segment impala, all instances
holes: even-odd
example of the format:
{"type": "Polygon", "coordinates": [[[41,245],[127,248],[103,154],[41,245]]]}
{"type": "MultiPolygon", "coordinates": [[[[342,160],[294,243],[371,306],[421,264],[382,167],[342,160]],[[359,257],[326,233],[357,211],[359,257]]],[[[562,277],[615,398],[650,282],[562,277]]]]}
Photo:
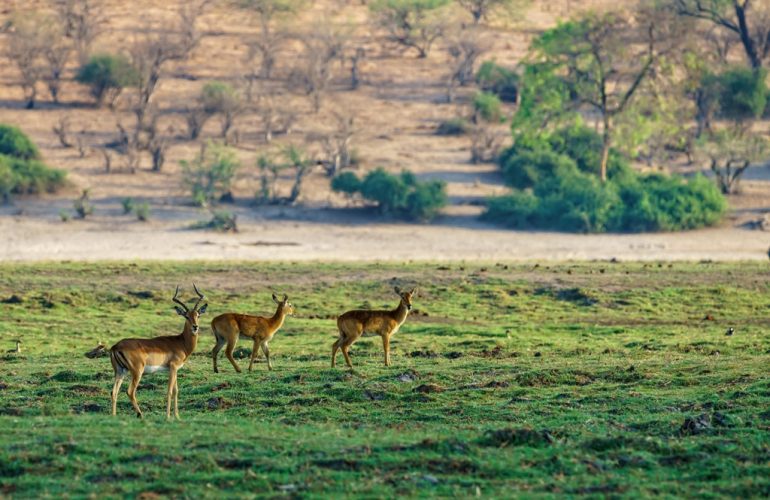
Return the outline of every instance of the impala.
{"type": "Polygon", "coordinates": [[[273,316],[265,317],[234,313],[226,313],[214,318],[211,323],[211,327],[216,340],[216,344],[212,351],[213,365],[214,372],[218,373],[217,357],[223,346],[227,344],[225,354],[237,372],[242,372],[233,357],[233,351],[240,336],[248,337],[253,339],[253,347],[248,370],[251,371],[260,347],[264,352],[269,370],[272,370],[268,343],[282,326],[286,316],[294,314],[294,307],[288,300],[286,293],[280,301],[274,293],[271,298],[278,306],[273,316]]]}
{"type": "Polygon", "coordinates": [[[400,304],[393,310],[354,310],[346,312],[338,317],[337,324],[339,331],[339,339],[332,345],[332,357],[331,366],[335,367],[337,351],[342,350],[347,366],[352,369],[352,365],[348,351],[351,345],[363,335],[370,334],[379,335],[383,342],[385,365],[390,367],[390,339],[399,329],[405,321],[412,306],[412,299],[416,294],[416,288],[408,292],[403,292],[396,286],[395,291],[400,297],[400,304]]]}
{"type": "Polygon", "coordinates": [[[136,398],[136,391],[143,374],[164,371],[169,371],[167,398],[167,418],[170,418],[171,400],[173,395],[174,401],[174,416],[179,419],[177,372],[196,347],[199,327],[199,316],[205,313],[208,304],[198,307],[205,297],[193,283],[198,298],[193,308],[190,308],[177,298],[179,290],[178,285],[172,301],[179,305],[174,307],[177,313],[185,318],[184,328],[181,334],[170,336],[162,336],[149,339],[123,339],[110,348],[109,355],[114,371],[114,383],[111,395],[112,415],[116,415],[116,407],[117,397],[122,383],[127,374],[131,374],[131,381],[127,391],[131,403],[139,418],[143,416],[136,398]]]}

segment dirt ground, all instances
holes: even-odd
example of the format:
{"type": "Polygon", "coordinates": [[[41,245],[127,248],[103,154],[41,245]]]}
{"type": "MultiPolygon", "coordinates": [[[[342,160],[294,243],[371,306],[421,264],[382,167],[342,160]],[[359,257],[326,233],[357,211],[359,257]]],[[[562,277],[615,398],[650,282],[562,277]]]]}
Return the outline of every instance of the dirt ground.
{"type": "MultiPolygon", "coordinates": [[[[60,105],[51,104],[42,86],[37,109],[24,110],[17,73],[8,60],[0,57],[0,122],[18,125],[39,145],[48,164],[68,170],[71,187],[54,196],[15,200],[12,206],[0,207],[0,260],[195,259],[364,260],[513,260],[608,259],[635,260],[766,259],[770,234],[746,228],[770,210],[770,167],[755,167],[749,172],[741,195],[731,197],[732,214],[721,228],[685,233],[634,235],[580,235],[540,232],[514,232],[488,226],[476,220],[482,199],[506,190],[493,164],[470,165],[470,140],[466,137],[439,137],[433,132],[440,121],[467,113],[472,88],[460,89],[456,103],[446,103],[445,90],[448,56],[445,46],[439,43],[426,60],[383,45],[380,33],[367,22],[367,8],[359,2],[329,1],[315,3],[288,27],[293,32],[313,31],[323,21],[350,32],[351,47],[363,46],[367,55],[362,67],[363,85],[356,91],[348,90],[348,66],[337,68],[333,87],[319,114],[313,114],[307,97],[289,92],[281,97],[283,104],[299,117],[291,131],[267,145],[260,137],[260,121],[254,113],[239,117],[237,151],[242,165],[234,187],[237,205],[223,207],[238,214],[239,234],[224,234],[188,229],[192,223],[211,217],[207,212],[189,206],[182,183],[179,161],[193,158],[202,142],[184,139],[185,124],[181,112],[207,81],[218,79],[242,88],[246,49],[242,39],[255,31],[254,22],[218,1],[200,20],[207,35],[188,61],[169,65],[154,98],[163,111],[161,123],[171,142],[163,172],[152,173],[146,157],[135,175],[119,171],[123,160],[115,154],[112,174],[105,173],[99,148],[117,136],[117,123],[131,123],[126,100],[114,111],[93,108],[83,87],[66,81],[60,105]],[[306,141],[334,124],[334,112],[355,116],[356,132],[353,142],[361,161],[360,173],[381,166],[394,172],[409,168],[422,178],[446,180],[451,204],[430,226],[381,221],[365,209],[350,209],[349,202],[329,190],[329,179],[319,170],[307,179],[298,207],[254,207],[251,202],[258,187],[257,155],[277,152],[288,143],[306,145],[310,154],[318,153],[318,145],[306,141]],[[71,210],[73,200],[87,187],[96,206],[93,218],[61,222],[59,212],[71,210]],[[68,117],[85,146],[82,158],[76,148],[62,148],[51,128],[61,117],[68,117]],[[126,197],[151,204],[151,221],[143,224],[121,213],[120,200],[126,197]]],[[[577,9],[616,6],[618,2],[561,0],[557,2],[537,2],[525,18],[513,26],[497,22],[487,30],[492,49],[485,58],[512,65],[525,56],[530,37],[577,9]]],[[[173,18],[177,3],[140,0],[129,2],[104,1],[110,22],[97,43],[100,51],[124,51],[146,22],[159,26],[173,18]]],[[[299,49],[289,44],[279,58],[276,85],[287,75],[299,49]]],[[[0,13],[0,18],[19,8],[45,8],[45,1],[11,1],[0,13]]],[[[219,125],[213,118],[204,129],[202,141],[216,138],[219,125]]],[[[278,190],[287,195],[292,180],[288,174],[279,180],[278,190]]],[[[74,62],[66,74],[70,79],[75,72],[74,62]]],[[[0,35],[0,47],[7,43],[7,35],[0,35]]]]}

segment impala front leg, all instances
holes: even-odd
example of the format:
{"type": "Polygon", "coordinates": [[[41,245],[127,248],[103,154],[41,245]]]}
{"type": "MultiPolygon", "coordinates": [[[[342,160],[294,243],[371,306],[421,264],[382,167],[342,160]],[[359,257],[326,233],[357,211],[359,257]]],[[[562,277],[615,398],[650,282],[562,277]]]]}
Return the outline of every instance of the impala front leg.
{"type": "Polygon", "coordinates": [[[176,384],[177,372],[177,368],[173,366],[169,366],[169,380],[167,394],[167,419],[171,419],[171,405],[172,399],[174,395],[174,388],[176,384]]]}
{"type": "Polygon", "coordinates": [[[382,337],[384,352],[384,358],[385,366],[390,366],[389,345],[389,337],[387,333],[385,333],[382,337]]]}
{"type": "Polygon", "coordinates": [[[174,389],[174,411],[175,417],[178,421],[180,419],[179,415],[178,406],[178,396],[179,392],[178,385],[178,379],[175,380],[174,389]]]}
{"type": "Polygon", "coordinates": [[[127,392],[130,399],[133,407],[137,414],[137,418],[143,418],[143,416],[137,401],[136,396],[136,392],[142,376],[144,370],[144,366],[141,366],[136,372],[132,373],[132,379],[127,392]]]}
{"type": "Polygon", "coordinates": [[[269,371],[270,370],[272,370],[272,366],[270,358],[269,348],[267,342],[264,342],[261,346],[262,350],[265,355],[267,362],[269,371]]]}

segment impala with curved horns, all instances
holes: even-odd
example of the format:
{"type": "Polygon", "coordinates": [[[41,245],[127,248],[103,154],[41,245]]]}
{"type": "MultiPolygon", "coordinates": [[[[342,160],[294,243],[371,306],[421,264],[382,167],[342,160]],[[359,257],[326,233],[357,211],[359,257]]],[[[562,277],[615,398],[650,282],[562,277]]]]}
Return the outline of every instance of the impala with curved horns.
{"type": "Polygon", "coordinates": [[[171,403],[172,395],[174,399],[174,416],[179,419],[177,372],[197,346],[199,323],[199,316],[205,313],[208,304],[198,307],[206,297],[193,285],[198,298],[194,306],[190,308],[177,298],[179,290],[177,285],[172,301],[179,305],[174,307],[177,313],[186,319],[182,333],[170,336],[163,336],[147,339],[123,339],[110,348],[110,358],[114,371],[114,383],[111,395],[112,415],[116,415],[116,402],[121,385],[126,375],[131,374],[131,380],[127,392],[133,407],[139,418],[143,416],[136,398],[136,391],[143,374],[164,371],[169,371],[167,398],[167,418],[170,418],[171,403]]]}

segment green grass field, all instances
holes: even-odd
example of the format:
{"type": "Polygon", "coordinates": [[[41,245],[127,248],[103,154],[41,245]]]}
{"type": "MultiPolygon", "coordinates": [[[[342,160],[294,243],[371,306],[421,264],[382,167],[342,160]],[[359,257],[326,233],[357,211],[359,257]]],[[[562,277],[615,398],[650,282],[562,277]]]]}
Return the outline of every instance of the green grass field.
{"type": "MultiPolygon", "coordinates": [[[[123,496],[225,497],[286,496],[490,496],[535,495],[767,497],[770,493],[770,269],[764,263],[622,264],[600,262],[545,265],[389,264],[385,265],[209,263],[0,265],[0,497],[123,496]],[[86,359],[83,354],[101,340],[110,345],[122,338],[179,333],[183,320],[173,312],[171,297],[178,282],[190,299],[193,279],[208,297],[209,309],[197,350],[179,374],[181,422],[165,421],[166,373],[145,375],[137,395],[146,419],[135,418],[123,388],[116,418],[108,415],[112,372],[108,358],[86,359]],[[254,371],[237,374],[223,358],[219,374],[213,373],[209,352],[214,343],[207,322],[222,312],[273,313],[269,292],[288,293],[297,310],[270,344],[275,370],[269,373],[262,358],[254,371]],[[334,317],[348,308],[396,306],[393,285],[420,287],[414,312],[391,343],[393,367],[385,368],[379,338],[363,338],[350,350],[356,370],[330,367],[330,347],[336,336],[334,317]],[[4,353],[17,337],[24,341],[22,354],[4,353]]],[[[250,352],[250,341],[239,341],[240,355],[250,352]]]]}

